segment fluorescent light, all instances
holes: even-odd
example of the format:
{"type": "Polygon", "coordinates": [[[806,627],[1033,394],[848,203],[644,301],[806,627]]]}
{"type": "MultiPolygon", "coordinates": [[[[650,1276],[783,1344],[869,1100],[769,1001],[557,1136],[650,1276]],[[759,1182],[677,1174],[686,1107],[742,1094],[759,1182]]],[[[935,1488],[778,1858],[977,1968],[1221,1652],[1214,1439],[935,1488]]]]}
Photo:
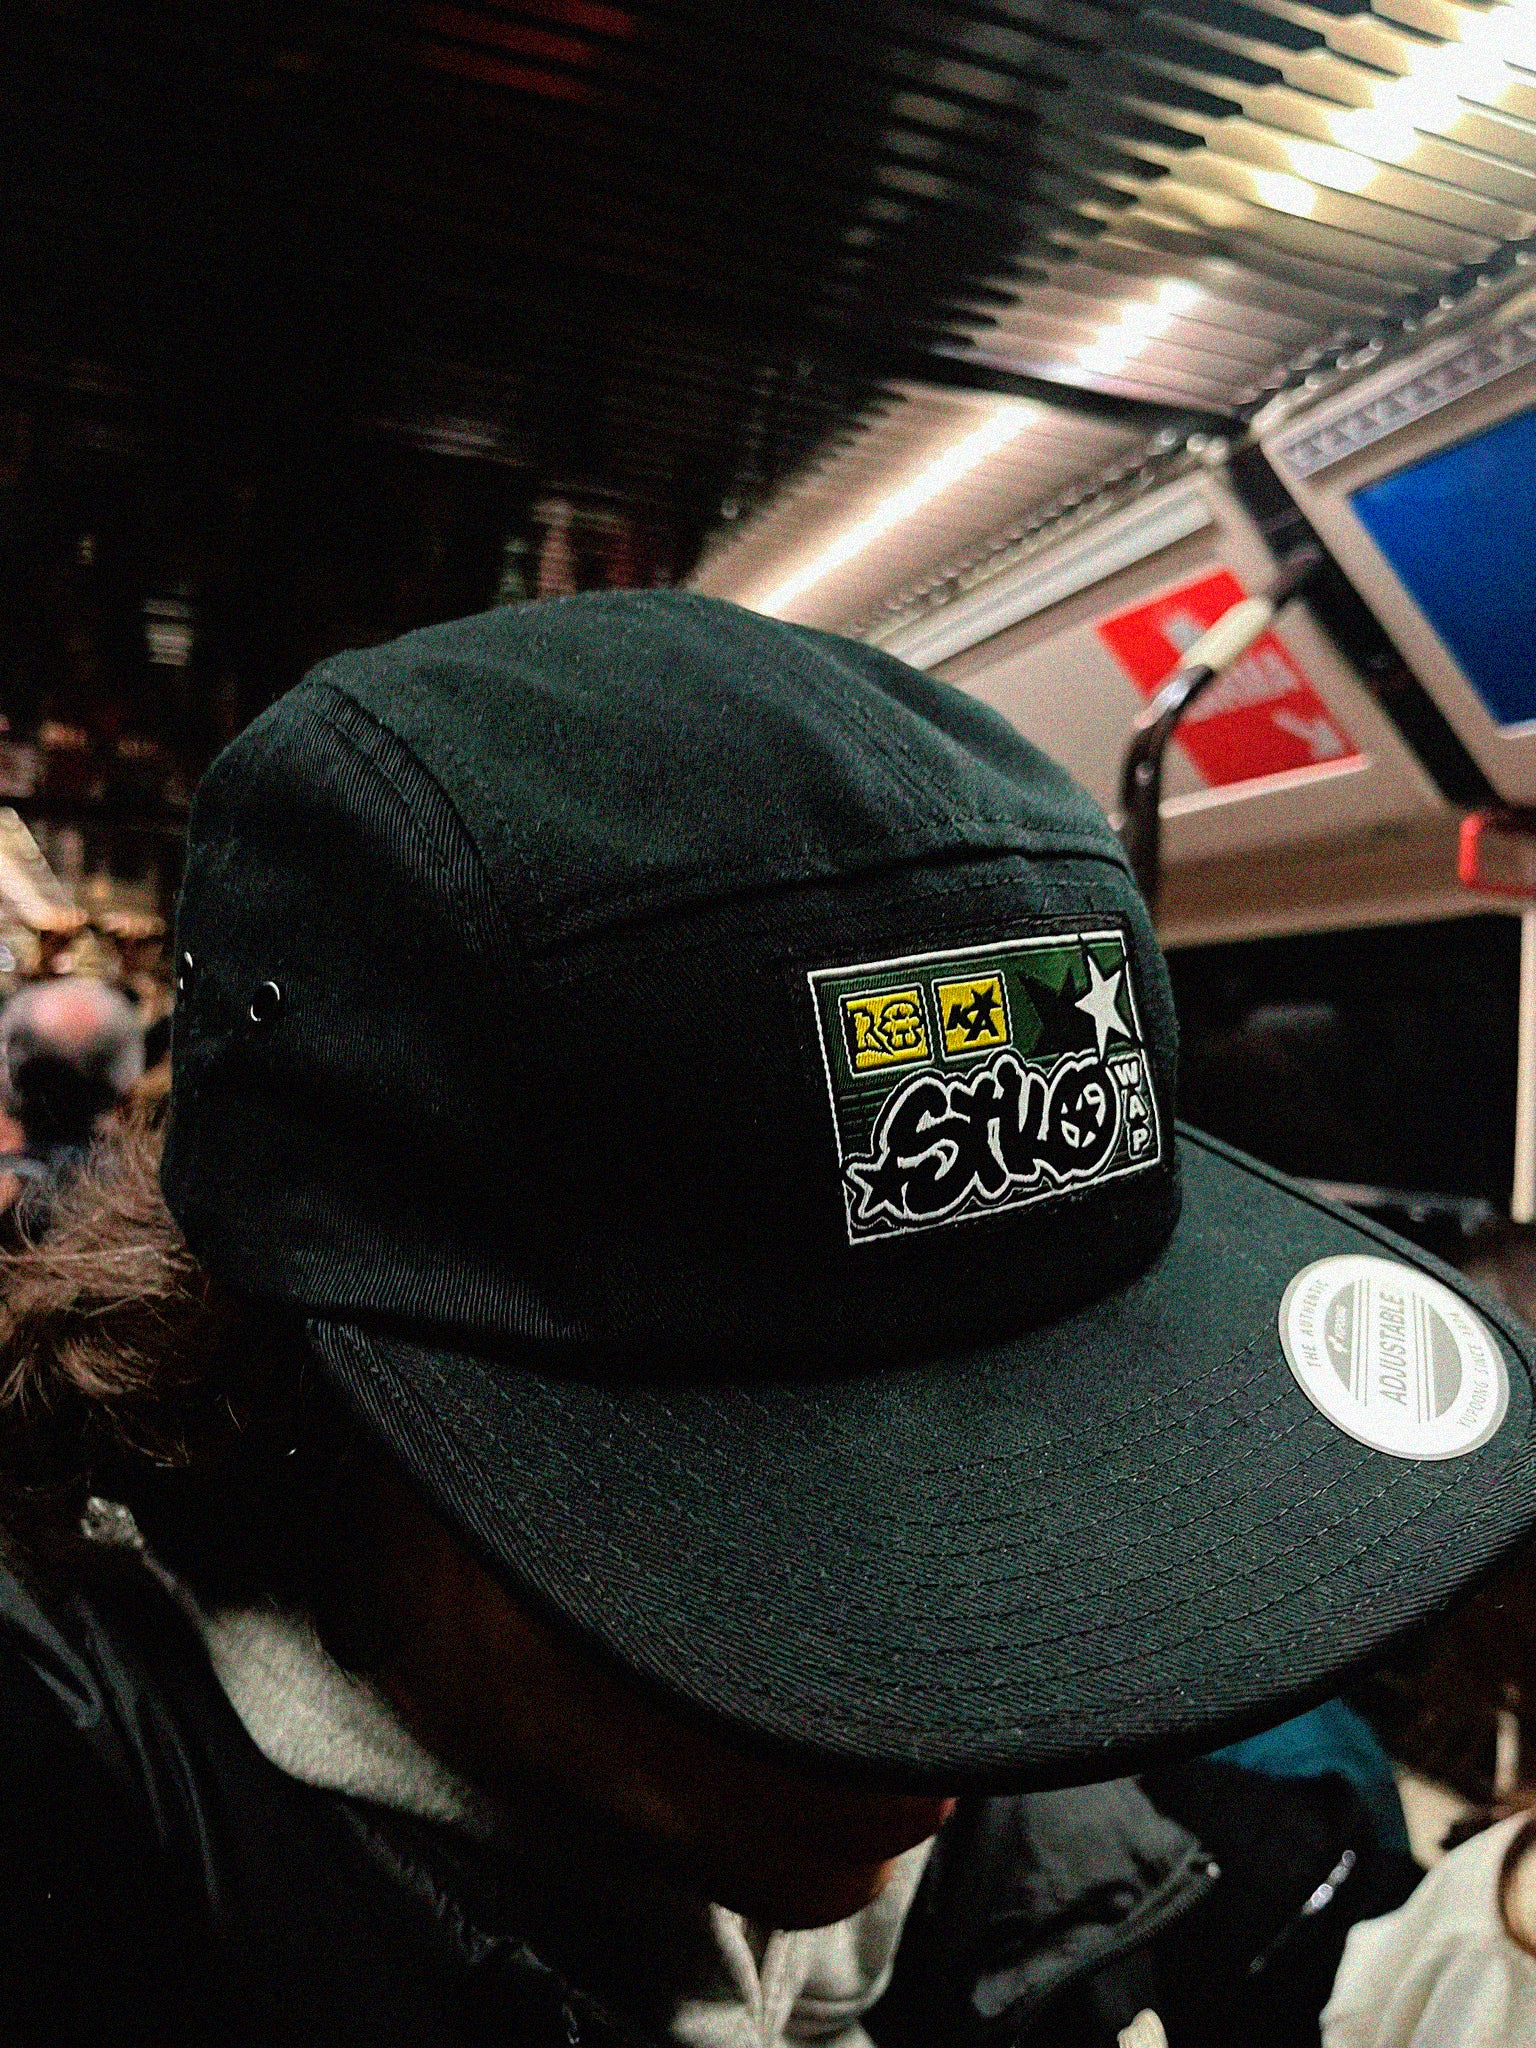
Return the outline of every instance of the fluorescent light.
{"type": "Polygon", "coordinates": [[[1029,403],[1008,402],[998,405],[985,421],[926,466],[902,488],[898,489],[755,603],[755,610],[777,615],[825,577],[854,558],[1015,439],[1038,417],[1039,408],[1029,403]]]}
{"type": "Polygon", "coordinates": [[[1186,280],[1170,279],[1160,284],[1155,295],[1155,303],[1163,310],[1175,316],[1190,314],[1204,297],[1203,289],[1186,280]]]}
{"type": "Polygon", "coordinates": [[[1144,341],[1122,339],[1112,334],[1100,340],[1085,346],[1076,353],[1075,362],[1079,368],[1105,375],[1113,376],[1124,370],[1141,352],[1144,341]]]}
{"type": "Polygon", "coordinates": [[[1331,116],[1327,126],[1337,142],[1379,162],[1401,165],[1419,145],[1419,132],[1408,109],[1397,111],[1391,106],[1379,104],[1331,116]]]}
{"type": "Polygon", "coordinates": [[[1152,343],[1168,332],[1179,317],[1192,311],[1205,296],[1198,287],[1184,280],[1172,279],[1161,282],[1150,301],[1133,301],[1123,307],[1114,322],[1101,329],[1090,342],[1077,351],[1074,360],[1079,369],[1110,376],[1120,373],[1152,343]]]}
{"type": "Polygon", "coordinates": [[[1316,188],[1302,179],[1286,173],[1263,170],[1249,170],[1249,175],[1255,195],[1261,203],[1273,209],[1303,218],[1311,217],[1319,196],[1316,188]]]}
{"type": "Polygon", "coordinates": [[[1406,48],[1404,75],[1372,88],[1370,106],[1330,116],[1328,129],[1338,143],[1384,162],[1403,163],[1416,147],[1419,133],[1443,133],[1454,125],[1468,99],[1497,105],[1510,82],[1509,66],[1536,70],[1536,7],[1531,0],[1516,0],[1516,4],[1497,5],[1480,17],[1463,11],[1459,39],[1406,48]]]}
{"type": "Polygon", "coordinates": [[[1406,75],[1418,82],[1448,85],[1465,94],[1500,92],[1508,81],[1502,76],[1506,61],[1520,61],[1529,54],[1530,10],[1505,5],[1494,8],[1481,17],[1464,14],[1457,40],[1407,50],[1406,75]]]}
{"type": "Polygon", "coordinates": [[[1379,167],[1375,162],[1346,150],[1303,140],[1294,140],[1285,145],[1286,156],[1294,171],[1313,183],[1351,194],[1362,192],[1377,174],[1379,167]]]}
{"type": "Polygon", "coordinates": [[[1129,335],[1154,339],[1167,332],[1174,323],[1175,315],[1168,309],[1152,304],[1137,301],[1123,308],[1113,325],[1129,335]]]}

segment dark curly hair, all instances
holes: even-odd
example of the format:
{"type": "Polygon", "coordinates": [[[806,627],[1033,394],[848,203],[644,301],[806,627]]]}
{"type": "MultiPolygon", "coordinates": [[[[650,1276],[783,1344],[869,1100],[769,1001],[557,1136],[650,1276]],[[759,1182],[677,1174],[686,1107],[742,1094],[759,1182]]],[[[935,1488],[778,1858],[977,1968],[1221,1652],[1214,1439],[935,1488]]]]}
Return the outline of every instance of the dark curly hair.
{"type": "Polygon", "coordinates": [[[142,1117],[104,1135],[39,1229],[0,1261],[0,1533],[6,1562],[42,1589],[72,1584],[95,1567],[103,1547],[87,1533],[91,1503],[100,1498],[127,1508],[151,1553],[207,1606],[269,1602],[310,1612],[334,1653],[357,1668],[375,1660],[380,1621],[368,1596],[367,1552],[378,1463],[369,1443],[311,1364],[302,1332],[293,1321],[226,1294],[196,1263],[162,1197],[158,1175],[160,1133],[142,1117]]]}

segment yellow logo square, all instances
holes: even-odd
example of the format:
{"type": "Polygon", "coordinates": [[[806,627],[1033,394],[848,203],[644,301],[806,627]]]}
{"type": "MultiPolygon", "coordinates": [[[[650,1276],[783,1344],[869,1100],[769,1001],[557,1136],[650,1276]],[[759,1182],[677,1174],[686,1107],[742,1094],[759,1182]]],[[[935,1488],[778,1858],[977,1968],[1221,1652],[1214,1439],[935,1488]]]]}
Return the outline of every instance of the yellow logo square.
{"type": "Polygon", "coordinates": [[[987,1050],[1010,1042],[1010,1029],[1005,992],[1001,974],[989,974],[962,981],[935,983],[934,988],[946,1054],[953,1055],[987,1050]]]}
{"type": "Polygon", "coordinates": [[[930,1056],[925,1012],[920,988],[910,987],[876,993],[845,996],[840,999],[850,1064],[856,1073],[904,1063],[927,1060],[930,1056]]]}

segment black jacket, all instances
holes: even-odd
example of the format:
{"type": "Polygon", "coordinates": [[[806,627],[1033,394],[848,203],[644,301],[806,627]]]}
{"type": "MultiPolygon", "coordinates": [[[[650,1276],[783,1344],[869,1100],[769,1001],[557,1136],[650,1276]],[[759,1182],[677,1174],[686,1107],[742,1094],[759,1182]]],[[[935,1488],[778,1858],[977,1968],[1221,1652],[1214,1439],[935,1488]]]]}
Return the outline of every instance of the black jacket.
{"type": "MultiPolygon", "coordinates": [[[[44,1608],[15,1578],[0,1572],[0,2040],[18,2045],[217,2043],[226,2048],[634,2048],[640,2037],[560,1973],[557,1935],[494,1857],[439,1827],[294,1781],[260,1756],[224,1697],[197,1637],[147,1573],[127,1562],[85,1593],[44,1608]]],[[[865,2024],[884,2048],[1113,2048],[1116,2031],[1147,2003],[1163,2014],[1174,2048],[1309,2048],[1349,1923],[1397,1904],[1418,1874],[1407,1861],[1378,1854],[1364,1812],[1342,1780],[1281,1783],[1208,1762],[1096,1789],[966,1801],[941,1836],[906,1927],[891,1988],[865,2024]]]]}

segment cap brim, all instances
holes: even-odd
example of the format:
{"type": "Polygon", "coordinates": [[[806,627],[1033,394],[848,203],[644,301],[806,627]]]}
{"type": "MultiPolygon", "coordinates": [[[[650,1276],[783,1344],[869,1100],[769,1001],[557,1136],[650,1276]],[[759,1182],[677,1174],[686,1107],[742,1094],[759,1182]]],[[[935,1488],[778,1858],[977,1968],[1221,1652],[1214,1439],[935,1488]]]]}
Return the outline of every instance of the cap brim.
{"type": "Polygon", "coordinates": [[[1385,1454],[1347,1435],[1308,1401],[1283,1357],[1277,1319],[1289,1281],[1309,1262],[1349,1252],[1402,1259],[1461,1289],[1439,1263],[1200,1136],[1183,1134],[1184,1216],[1164,1254],[1140,1280],[1068,1319],[963,1357],[848,1376],[608,1385],[550,1377],[338,1323],[312,1323],[311,1340],[336,1379],[433,1501],[508,1585],[530,1594],[645,1681],[757,1740],[915,1787],[1038,1785],[1097,1780],[1283,1717],[1443,1604],[1536,1523],[1531,1337],[1511,1318],[1476,1304],[1503,1348],[1510,1384],[1506,1418],[1491,1439],[1465,1456],[1421,1462],[1385,1454]]]}

